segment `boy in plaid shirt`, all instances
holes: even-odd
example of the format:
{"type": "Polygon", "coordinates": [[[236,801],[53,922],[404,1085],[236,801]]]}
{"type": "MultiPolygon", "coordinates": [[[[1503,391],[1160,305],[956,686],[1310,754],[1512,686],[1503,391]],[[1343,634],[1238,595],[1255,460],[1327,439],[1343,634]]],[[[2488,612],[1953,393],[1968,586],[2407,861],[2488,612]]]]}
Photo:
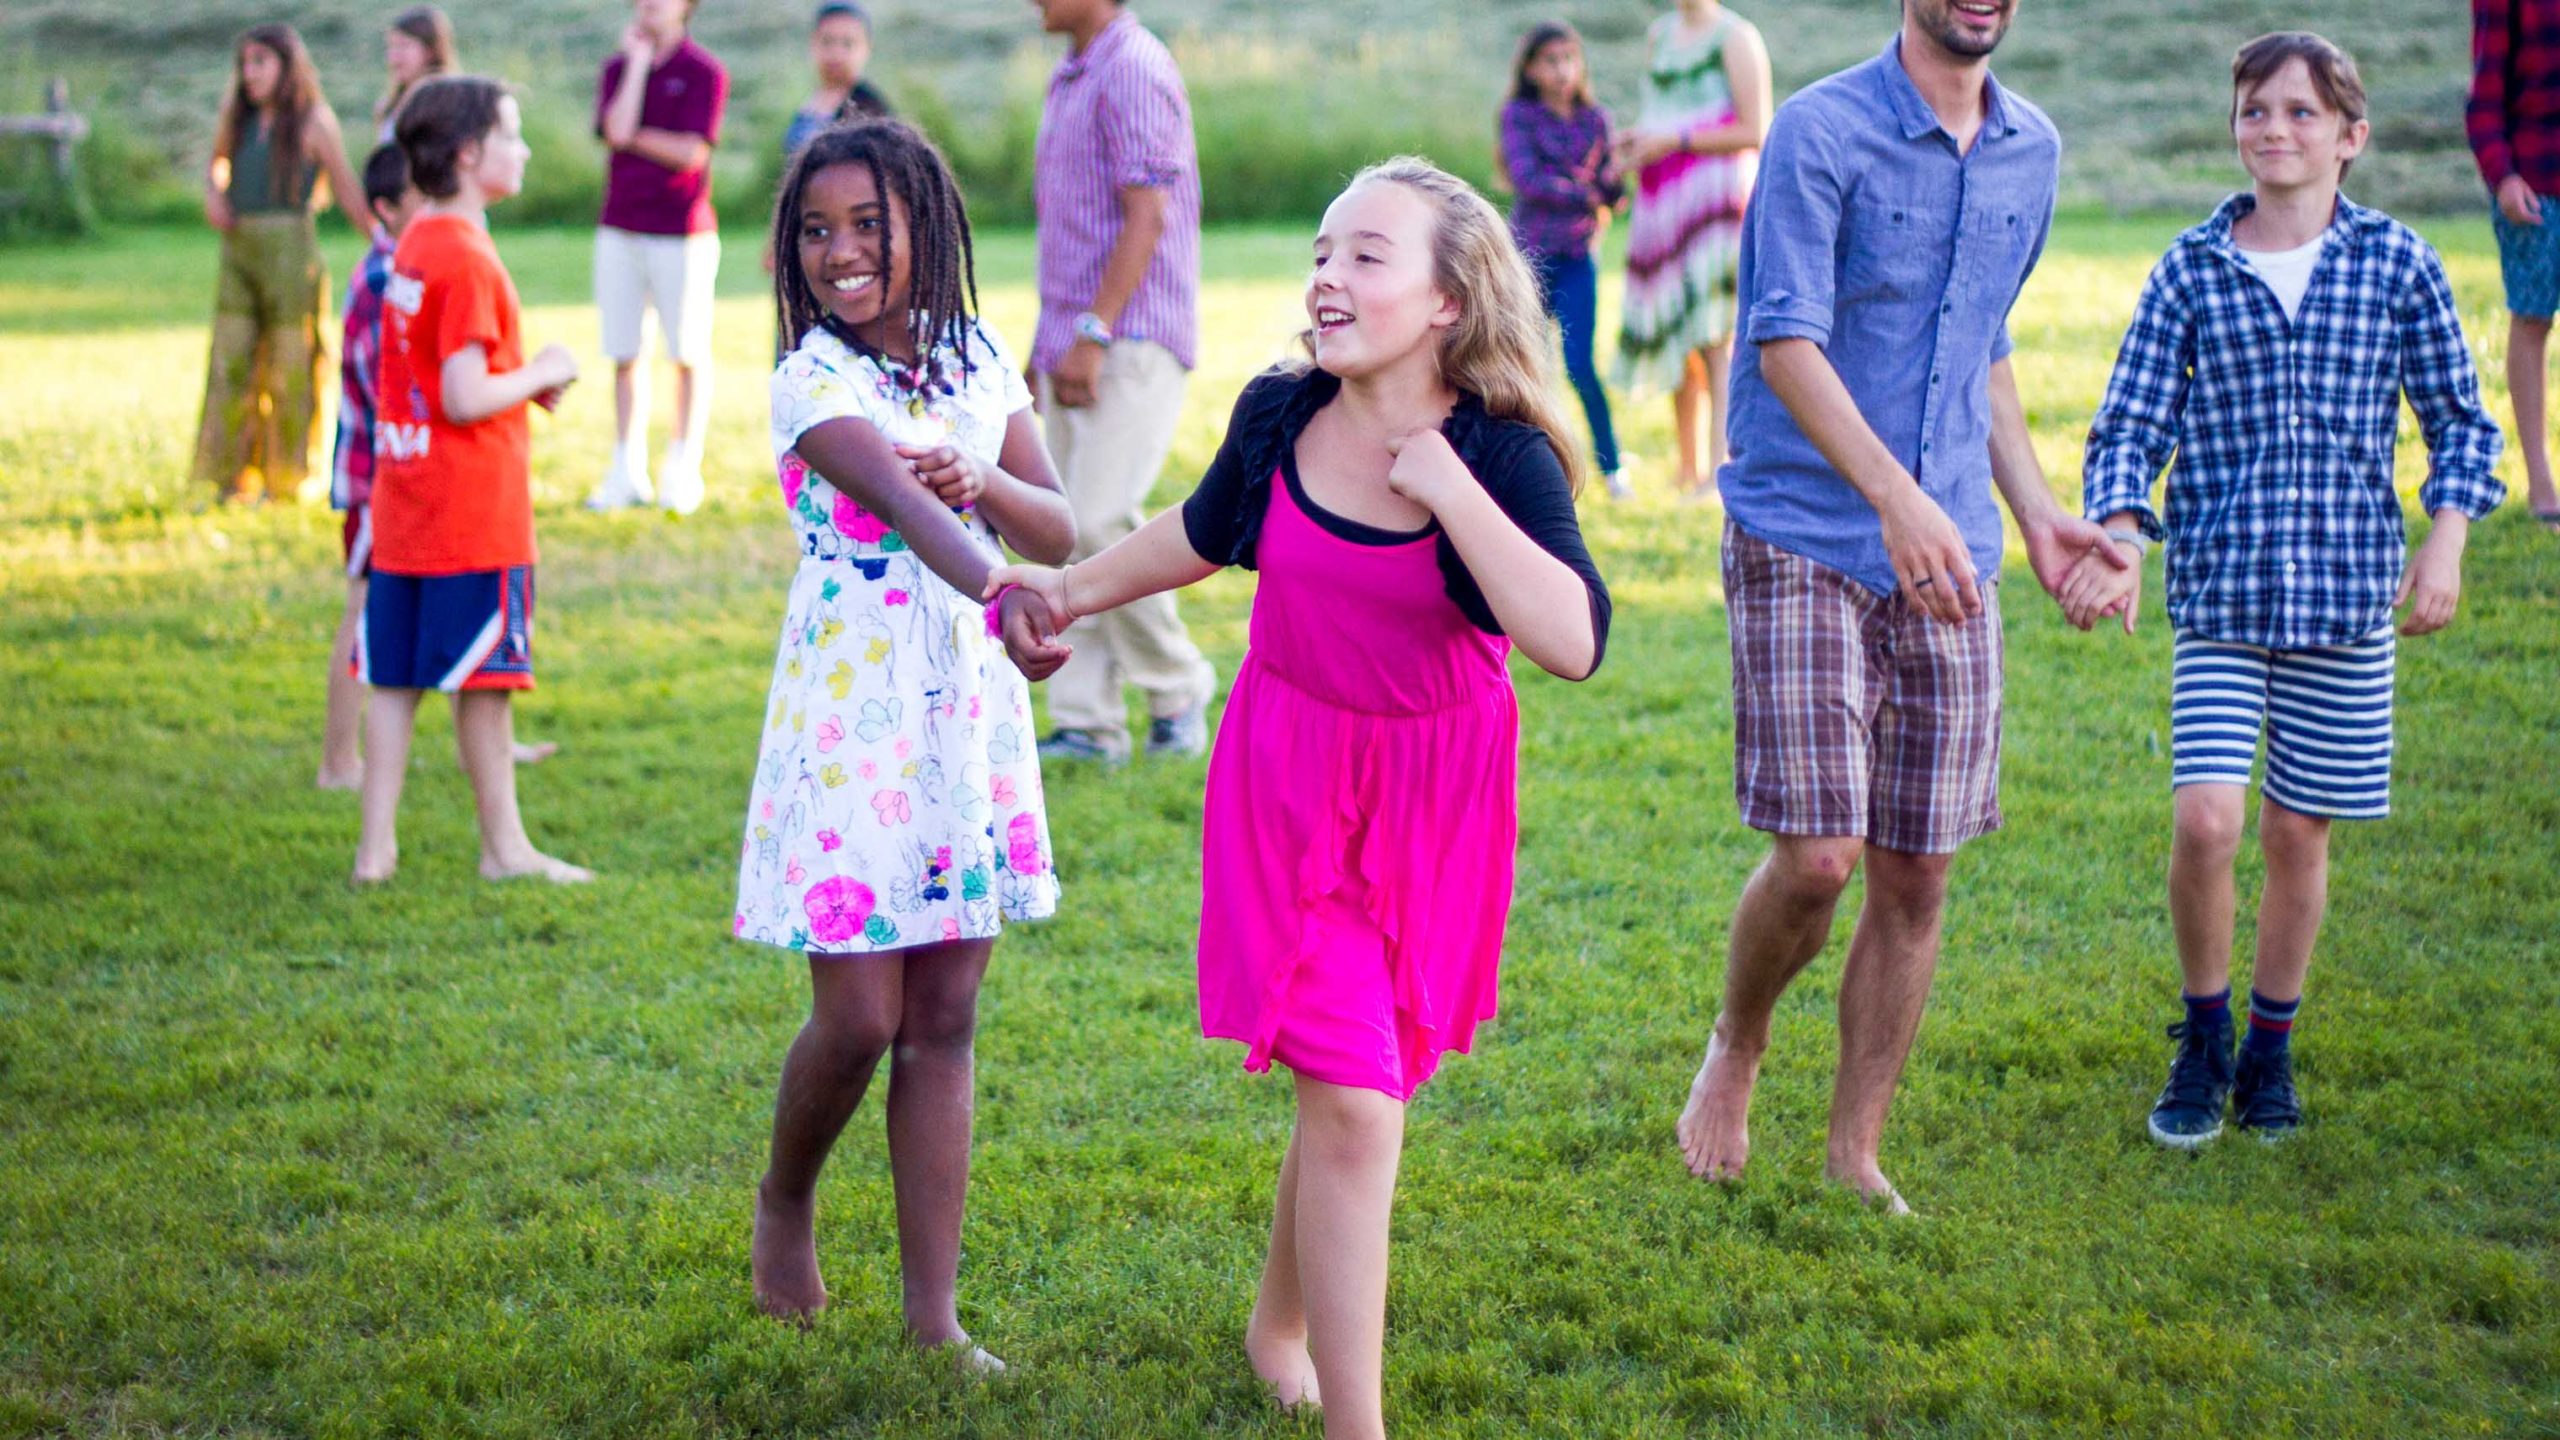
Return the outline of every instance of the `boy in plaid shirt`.
{"type": "MultiPolygon", "coordinates": [[[[2364,94],[2352,59],[2317,35],[2280,32],[2249,42],[2234,59],[2233,133],[2254,187],[2175,240],[2148,280],[2087,442],[2084,509],[2136,556],[2167,539],[2167,607],[2176,635],[2172,691],[2174,830],[2169,890],[2188,1013],[2169,1033],[2182,1042],[2148,1128],[2161,1145],[2193,1149],[2220,1133],[2227,1104],[2240,1126],[2274,1140],[2301,1124],[2288,1042],[2325,903],[2330,821],[2388,814],[2395,608],[2408,607],[2398,635],[2429,634],[2453,618],[2468,525],[2504,499],[2491,471],[2503,442],[2484,405],[2440,258],[2408,228],[2337,193],[2367,137],[2364,94]],[[2232,866],[2244,829],[2246,792],[2262,730],[2268,748],[2259,825],[2265,865],[2247,1039],[2235,1058],[2229,977],[2235,906],[2232,866]],[[2392,463],[2402,395],[2421,422],[2432,462],[2420,499],[2434,523],[2409,561],[2392,463]],[[2149,501],[2153,481],[2172,457],[2164,525],[2149,501]]],[[[2114,614],[2132,631],[2142,572],[2083,563],[2061,592],[2067,617],[2083,627],[2114,614]]]]}

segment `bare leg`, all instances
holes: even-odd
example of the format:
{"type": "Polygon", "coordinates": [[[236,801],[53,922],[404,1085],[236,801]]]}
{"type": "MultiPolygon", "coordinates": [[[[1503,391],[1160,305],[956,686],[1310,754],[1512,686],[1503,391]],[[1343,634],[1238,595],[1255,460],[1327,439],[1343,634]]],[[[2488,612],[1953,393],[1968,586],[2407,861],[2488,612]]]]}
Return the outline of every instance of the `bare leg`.
{"type": "Polygon", "coordinates": [[[1722,1007],[1675,1132],[1692,1175],[1720,1180],[1738,1179],[1748,1159],[1747,1112],[1775,1006],[1785,989],[1827,943],[1839,897],[1858,865],[1862,844],[1854,838],[1774,836],[1772,852],[1749,879],[1732,921],[1722,1007]]]}
{"type": "Polygon", "coordinates": [[[2174,828],[2169,878],[2170,904],[2184,988],[2187,995],[2211,996],[2229,989],[2236,905],[2232,866],[2242,837],[2246,787],[2222,783],[2194,783],[2178,787],[2174,793],[2174,828]]]}
{"type": "Polygon", "coordinates": [[[458,693],[454,706],[457,741],[474,793],[481,835],[480,873],[488,880],[537,877],[560,883],[582,883],[594,879],[591,871],[535,850],[525,831],[516,798],[510,696],[506,690],[480,690],[458,693]]]}
{"type": "Polygon", "coordinates": [[[2292,1002],[2301,996],[2325,910],[2330,820],[2296,813],[2268,799],[2260,809],[2260,839],[2266,867],[2251,988],[2273,1002],[2292,1002]]]}
{"type": "Polygon", "coordinates": [[[1700,410],[1706,387],[1704,362],[1694,351],[1685,358],[1681,380],[1673,394],[1677,464],[1675,487],[1678,494],[1686,495],[1701,483],[1699,440],[1700,410]]]}
{"type": "Polygon", "coordinates": [[[319,789],[346,790],[358,788],[363,773],[361,739],[365,718],[366,686],[353,673],[353,662],[366,605],[369,581],[361,576],[349,579],[346,605],[330,653],[323,751],[316,782],[319,789]]]}
{"type": "Polygon", "coordinates": [[[670,447],[698,461],[707,432],[707,416],[710,387],[706,378],[698,373],[696,367],[677,362],[675,366],[676,386],[676,408],[671,427],[670,447]]]}
{"type": "Polygon", "coordinates": [[[361,821],[360,837],[351,882],[360,885],[387,881],[396,870],[398,855],[396,820],[421,693],[417,690],[375,688],[366,703],[364,752],[370,761],[364,767],[360,790],[361,821]]]}
{"type": "Polygon", "coordinates": [[[1278,1175],[1269,1250],[1254,1308],[1246,1330],[1245,1347],[1255,1375],[1273,1386],[1282,1409],[1321,1404],[1320,1388],[1308,1344],[1308,1327],[1296,1234],[1301,1125],[1295,1126],[1278,1175]]]}
{"type": "Polygon", "coordinates": [[[2560,489],[2555,489],[2549,456],[2546,392],[2548,346],[2553,320],[2510,315],[2506,372],[2514,414],[2517,447],[2527,474],[2529,507],[2538,514],[2560,510],[2560,489]]]}
{"type": "Polygon", "coordinates": [[[754,1292],[758,1305],[768,1313],[787,1318],[800,1318],[826,1305],[827,1297],[815,1249],[814,1208],[816,1183],[836,1139],[859,1106],[881,1057],[888,1051],[900,1023],[904,966],[901,955],[811,956],[812,1012],[786,1054],[774,1116],[769,1167],[758,1187],[751,1247],[754,1292]]]}
{"type": "Polygon", "coordinates": [[[618,450],[637,466],[645,460],[649,380],[645,356],[640,359],[616,361],[614,374],[615,432],[618,450]]]}
{"type": "Polygon", "coordinates": [[[956,1284],[969,1173],[974,1089],[973,1048],[978,992],[991,952],[993,940],[943,942],[905,952],[902,1013],[893,1054],[887,1112],[887,1128],[899,1231],[905,1320],[909,1336],[920,1346],[967,1345],[956,1311],[956,1284]]]}
{"type": "Polygon", "coordinates": [[[1833,1097],[1826,1172],[1829,1178],[1899,1213],[1906,1208],[1878,1166],[1881,1136],[1898,1082],[1923,1014],[1938,957],[1947,873],[1952,856],[1915,854],[1870,847],[1866,896],[1845,963],[1838,1004],[1842,1046],[1833,1097]]]}
{"type": "Polygon", "coordinates": [[[1707,418],[1709,466],[1701,482],[1701,492],[1712,493],[1716,480],[1728,458],[1728,409],[1731,342],[1729,338],[1700,348],[1706,375],[1707,418]]]}
{"type": "Polygon", "coordinates": [[[1404,1105],[1379,1091],[1333,1085],[1299,1076],[1296,1082],[1300,1130],[1296,1236],[1301,1286],[1313,1360],[1323,1392],[1325,1440],[1383,1440],[1383,1343],[1391,1214],[1403,1133],[1404,1105]]]}

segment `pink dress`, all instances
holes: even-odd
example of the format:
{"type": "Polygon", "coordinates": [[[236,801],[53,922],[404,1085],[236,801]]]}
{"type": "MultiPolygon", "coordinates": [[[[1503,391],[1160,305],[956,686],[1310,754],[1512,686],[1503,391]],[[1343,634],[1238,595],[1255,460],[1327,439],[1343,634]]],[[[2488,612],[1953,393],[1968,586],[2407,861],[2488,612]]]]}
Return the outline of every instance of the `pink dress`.
{"type": "Polygon", "coordinates": [[[1475,628],[1449,598],[1435,552],[1436,530],[1400,535],[1317,514],[1285,470],[1270,484],[1247,653],[1227,703],[1207,776],[1199,979],[1203,1034],[1245,1042],[1249,1071],[1278,1062],[1309,1078],[1409,1098],[1449,1050],[1467,1051],[1477,1024],[1496,1013],[1500,951],[1512,892],[1517,831],[1517,706],[1505,666],[1510,642],[1475,628]]]}

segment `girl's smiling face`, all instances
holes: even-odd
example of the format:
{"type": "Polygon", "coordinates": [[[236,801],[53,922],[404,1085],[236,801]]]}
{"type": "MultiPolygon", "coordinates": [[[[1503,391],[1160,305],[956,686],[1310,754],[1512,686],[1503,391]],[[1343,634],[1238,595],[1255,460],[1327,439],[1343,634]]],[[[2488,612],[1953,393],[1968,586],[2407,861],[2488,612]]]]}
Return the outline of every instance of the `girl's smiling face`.
{"type": "Polygon", "coordinates": [[[1564,106],[1577,95],[1582,80],[1583,59],[1579,46],[1571,38],[1559,37],[1541,46],[1524,69],[1527,77],[1536,88],[1543,102],[1551,106],[1564,106]]]}
{"type": "Polygon", "coordinates": [[[1430,352],[1459,317],[1458,306],[1435,283],[1434,241],[1437,218],[1431,202],[1408,187],[1390,182],[1369,182],[1345,191],[1328,209],[1314,247],[1314,264],[1305,298],[1315,362],[1343,380],[1375,374],[1421,351],[1430,352]]]}
{"type": "Polygon", "coordinates": [[[804,279],[819,303],[838,320],[853,327],[872,347],[905,360],[914,360],[907,327],[912,272],[908,247],[891,239],[913,235],[906,206],[894,191],[883,197],[867,164],[831,164],[809,176],[803,188],[797,246],[804,279]]]}

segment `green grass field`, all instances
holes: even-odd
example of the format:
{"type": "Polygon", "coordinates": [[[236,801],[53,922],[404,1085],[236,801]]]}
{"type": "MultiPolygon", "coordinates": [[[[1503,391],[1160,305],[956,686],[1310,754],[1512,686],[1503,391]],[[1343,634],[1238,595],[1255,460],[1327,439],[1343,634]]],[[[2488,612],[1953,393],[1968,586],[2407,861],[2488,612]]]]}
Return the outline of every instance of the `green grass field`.
{"type": "MultiPolygon", "coordinates": [[[[76,251],[0,253],[0,1100],[0,1436],[1314,1436],[1266,1407],[1239,1354],[1288,1112],[1284,1088],[1196,1037],[1191,960],[1200,764],[1052,775],[1066,908],[1005,942],[987,989],[963,1317],[1018,1373],[972,1387],[903,1346],[878,1110],[856,1117],[823,1192],[821,1248],[839,1302],[806,1334],[759,1318],[747,1289],[747,1221],[780,1054],[806,1003],[798,965],[727,939],[738,828],[792,546],[771,497],[762,405],[770,326],[747,235],[729,247],[710,507],[685,522],[577,511],[605,450],[610,388],[593,377],[535,435],[544,550],[542,677],[519,722],[564,750],[522,781],[536,839],[604,875],[574,891],[478,882],[467,792],[432,712],[411,782],[398,883],[350,894],[353,799],[313,791],[324,655],[342,594],[325,507],[208,511],[182,485],[198,402],[214,246],[199,232],[116,232],[76,251]]],[[[1762,846],[1735,821],[1715,514],[1663,499],[1667,404],[1626,414],[1644,500],[1584,515],[1620,607],[1608,666],[1580,688],[1525,673],[1524,835],[1503,1015],[1414,1105],[1390,1300],[1388,1411],[1407,1436],[2560,1435],[2560,972],[2555,972],[2560,549],[2513,506],[2475,531],[2461,621],[2403,650],[2398,815],[2338,836],[2332,914],[2298,1039],[2312,1125],[2294,1144],[2165,1154],[2142,1135],[2177,989],[2165,911],[2167,637],[2155,600],[2138,637],[2074,634],[2012,567],[2006,830],[1968,850],[1956,876],[1942,973],[1888,1139],[1887,1165],[1923,1218],[1884,1220],[1818,1183],[1838,946],[1785,1001],[1759,1101],[1752,1174],[1730,1191],[1688,1180],[1669,1132],[1708,1022],[1730,903],[1762,846]]],[[[2065,494],[2117,334],[2169,222],[2066,224],[2016,319],[2020,369],[2043,458],[2065,494]]],[[[1213,236],[1205,355],[1161,500],[1206,462],[1234,389],[1290,329],[1300,232],[1213,236]]],[[[595,353],[581,232],[501,231],[529,302],[528,334],[595,353]]],[[[2495,267],[2482,226],[2438,227],[2501,416],[2495,267]]],[[[1224,670],[1241,652],[1251,577],[1227,575],[1186,597],[1186,613],[1224,670]]],[[[1025,236],[985,244],[987,310],[1017,337],[1031,312],[1025,236]]]]}

